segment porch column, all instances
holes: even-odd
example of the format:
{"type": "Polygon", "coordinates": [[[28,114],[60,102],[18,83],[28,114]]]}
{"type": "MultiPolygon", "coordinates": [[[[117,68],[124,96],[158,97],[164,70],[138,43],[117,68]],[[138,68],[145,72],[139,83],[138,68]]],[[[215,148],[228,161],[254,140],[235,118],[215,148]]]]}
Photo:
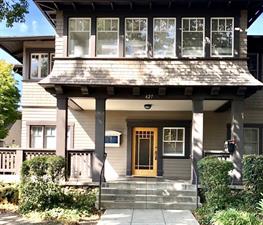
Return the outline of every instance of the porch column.
{"type": "Polygon", "coordinates": [[[236,99],[232,101],[231,108],[231,139],[235,141],[236,145],[236,149],[232,155],[231,156],[231,160],[233,163],[234,168],[233,173],[233,177],[235,182],[238,183],[242,181],[242,164],[243,152],[244,144],[243,140],[244,136],[244,127],[243,123],[244,117],[244,100],[242,99],[236,99]]]}
{"type": "Polygon", "coordinates": [[[193,113],[192,118],[192,138],[191,142],[192,148],[192,160],[193,158],[192,174],[191,179],[193,184],[195,183],[196,175],[195,176],[195,171],[197,171],[197,163],[203,156],[203,108],[203,100],[201,99],[193,99],[192,102],[192,109],[193,113]]]}
{"type": "Polygon", "coordinates": [[[102,97],[98,97],[97,99],[96,97],[96,103],[95,122],[95,151],[93,159],[92,174],[93,181],[98,182],[100,178],[100,174],[102,166],[103,158],[104,158],[105,146],[105,105],[106,99],[102,97]]]}
{"type": "Polygon", "coordinates": [[[68,98],[64,96],[57,96],[57,103],[56,122],[56,155],[61,156],[65,158],[67,157],[67,135],[68,115],[68,98]]]}

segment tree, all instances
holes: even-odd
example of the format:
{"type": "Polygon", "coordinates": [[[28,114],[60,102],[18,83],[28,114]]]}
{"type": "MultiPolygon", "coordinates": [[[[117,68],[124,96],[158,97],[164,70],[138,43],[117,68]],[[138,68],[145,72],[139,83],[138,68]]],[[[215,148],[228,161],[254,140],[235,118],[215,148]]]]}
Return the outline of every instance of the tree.
{"type": "Polygon", "coordinates": [[[14,22],[25,22],[25,14],[28,13],[28,0],[0,0],[0,22],[4,20],[6,20],[6,26],[8,27],[12,27],[14,22]]]}
{"type": "Polygon", "coordinates": [[[18,107],[19,99],[20,97],[18,89],[16,86],[16,82],[12,74],[13,66],[2,60],[0,60],[0,139],[1,139],[5,138],[8,133],[8,126],[14,122],[16,121],[16,120],[19,116],[19,112],[17,111],[18,107]]]}

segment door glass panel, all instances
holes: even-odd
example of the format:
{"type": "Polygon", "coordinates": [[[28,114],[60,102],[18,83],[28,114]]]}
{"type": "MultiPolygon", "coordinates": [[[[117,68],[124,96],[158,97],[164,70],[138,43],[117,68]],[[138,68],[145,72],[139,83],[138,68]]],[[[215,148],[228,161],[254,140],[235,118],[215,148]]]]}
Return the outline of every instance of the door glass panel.
{"type": "Polygon", "coordinates": [[[136,143],[135,162],[135,169],[149,170],[153,169],[153,159],[154,155],[153,153],[154,147],[153,149],[154,139],[154,132],[150,131],[137,131],[136,134],[136,143]]]}

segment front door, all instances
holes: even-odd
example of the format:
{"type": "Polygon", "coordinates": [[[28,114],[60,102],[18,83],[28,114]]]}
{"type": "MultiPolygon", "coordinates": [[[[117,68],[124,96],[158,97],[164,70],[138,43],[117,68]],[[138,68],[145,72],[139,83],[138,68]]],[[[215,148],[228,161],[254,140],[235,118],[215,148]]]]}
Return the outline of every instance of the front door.
{"type": "Polygon", "coordinates": [[[133,128],[133,142],[132,153],[133,151],[132,157],[133,155],[132,161],[133,167],[132,171],[134,176],[157,176],[157,137],[158,129],[156,128],[145,128],[147,127],[142,128],[136,127],[137,128],[133,128]]]}

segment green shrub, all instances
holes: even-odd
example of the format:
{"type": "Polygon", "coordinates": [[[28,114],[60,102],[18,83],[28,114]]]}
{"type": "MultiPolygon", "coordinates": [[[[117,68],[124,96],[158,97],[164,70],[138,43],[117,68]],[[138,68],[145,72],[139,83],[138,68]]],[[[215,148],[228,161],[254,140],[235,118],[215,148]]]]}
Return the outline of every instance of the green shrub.
{"type": "Polygon", "coordinates": [[[4,183],[0,183],[0,203],[7,203],[18,204],[19,196],[19,190],[17,185],[15,184],[4,183]]]}
{"type": "Polygon", "coordinates": [[[262,195],[262,199],[259,201],[257,209],[258,209],[260,214],[263,216],[263,193],[260,195],[262,195]]]}
{"type": "Polygon", "coordinates": [[[258,225],[262,224],[255,214],[244,211],[239,211],[235,209],[227,209],[229,210],[220,211],[215,214],[212,219],[212,223],[215,225],[258,225]]]}
{"type": "Polygon", "coordinates": [[[232,200],[231,193],[231,189],[229,188],[230,178],[229,173],[233,168],[232,163],[228,161],[224,161],[220,160],[215,157],[206,157],[198,162],[198,166],[200,177],[202,187],[202,191],[204,192],[205,199],[207,208],[210,208],[211,211],[221,210],[226,208],[230,204],[232,200]]]}
{"type": "Polygon", "coordinates": [[[214,212],[209,208],[205,205],[204,204],[201,208],[197,208],[195,211],[195,216],[200,224],[205,225],[211,225],[211,222],[214,215],[214,212]]]}
{"type": "Polygon", "coordinates": [[[39,210],[50,209],[57,206],[63,202],[64,202],[65,196],[62,189],[58,183],[59,179],[63,177],[64,173],[64,160],[62,157],[54,156],[42,156],[40,157],[36,157],[30,160],[25,161],[22,166],[21,175],[22,181],[20,187],[21,194],[21,198],[19,207],[21,212],[24,213],[34,210],[39,210]]]}
{"type": "Polygon", "coordinates": [[[21,174],[22,182],[23,182],[27,179],[31,179],[36,177],[40,178],[41,177],[45,177],[53,182],[57,182],[60,179],[64,177],[64,175],[65,161],[63,157],[57,156],[39,156],[39,157],[32,158],[34,159],[24,161],[22,165],[21,174]]]}
{"type": "Polygon", "coordinates": [[[261,197],[261,193],[263,193],[263,156],[261,155],[249,155],[244,157],[243,162],[243,170],[244,182],[247,200],[248,203],[255,205],[260,201],[261,197]]]}

